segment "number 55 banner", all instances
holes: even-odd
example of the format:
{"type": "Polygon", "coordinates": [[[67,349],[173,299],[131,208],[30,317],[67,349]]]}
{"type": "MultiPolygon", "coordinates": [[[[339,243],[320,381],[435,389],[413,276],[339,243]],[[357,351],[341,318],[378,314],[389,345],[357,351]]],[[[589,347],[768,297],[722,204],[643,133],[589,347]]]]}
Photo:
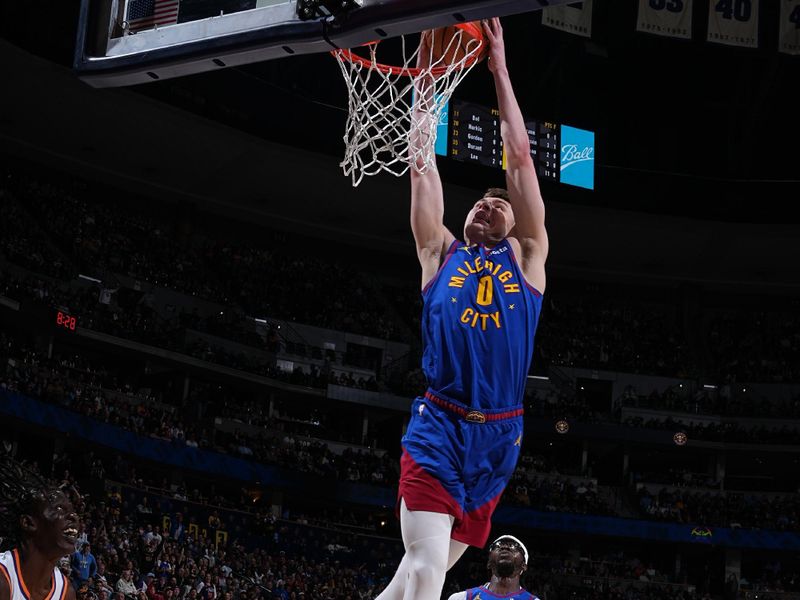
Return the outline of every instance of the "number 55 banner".
{"type": "Polygon", "coordinates": [[[781,5],[779,41],[779,51],[788,54],[800,54],[800,0],[780,0],[781,5]]]}
{"type": "Polygon", "coordinates": [[[637,23],[637,30],[657,35],[680,38],[690,39],[692,34],[692,0],[639,0],[639,5],[637,23]]]}
{"type": "Polygon", "coordinates": [[[717,43],[738,46],[757,48],[758,42],[759,0],[709,0],[709,11],[707,41],[717,43]]]}

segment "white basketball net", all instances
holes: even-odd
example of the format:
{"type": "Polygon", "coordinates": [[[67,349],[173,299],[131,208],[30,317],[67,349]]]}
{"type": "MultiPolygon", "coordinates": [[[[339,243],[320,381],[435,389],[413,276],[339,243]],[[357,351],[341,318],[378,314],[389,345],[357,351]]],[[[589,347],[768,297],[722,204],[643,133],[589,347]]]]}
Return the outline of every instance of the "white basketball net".
{"type": "Polygon", "coordinates": [[[380,64],[376,56],[380,43],[371,44],[363,48],[362,57],[347,50],[334,51],[348,89],[349,111],[344,140],[346,146],[344,158],[340,164],[346,176],[351,176],[353,187],[358,186],[365,175],[371,176],[384,171],[400,177],[411,167],[422,173],[433,167],[435,159],[434,150],[438,125],[448,120],[444,110],[454,90],[477,62],[484,43],[458,28],[439,56],[435,58],[432,43],[427,68],[417,71],[415,67],[420,49],[418,43],[407,53],[406,37],[401,35],[402,65],[388,68],[380,64]],[[412,119],[412,110],[415,82],[419,96],[429,99],[412,119]],[[463,56],[449,64],[445,59],[456,48],[463,49],[463,56]]]}

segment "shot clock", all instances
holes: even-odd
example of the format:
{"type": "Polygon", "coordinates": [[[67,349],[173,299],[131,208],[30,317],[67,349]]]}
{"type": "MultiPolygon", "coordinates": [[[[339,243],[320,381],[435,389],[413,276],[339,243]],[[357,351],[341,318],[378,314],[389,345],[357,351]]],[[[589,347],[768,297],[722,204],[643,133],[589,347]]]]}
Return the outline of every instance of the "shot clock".
{"type": "Polygon", "coordinates": [[[62,311],[57,311],[55,321],[57,327],[63,329],[71,331],[75,331],[77,325],[77,321],[76,317],[62,311]]]}

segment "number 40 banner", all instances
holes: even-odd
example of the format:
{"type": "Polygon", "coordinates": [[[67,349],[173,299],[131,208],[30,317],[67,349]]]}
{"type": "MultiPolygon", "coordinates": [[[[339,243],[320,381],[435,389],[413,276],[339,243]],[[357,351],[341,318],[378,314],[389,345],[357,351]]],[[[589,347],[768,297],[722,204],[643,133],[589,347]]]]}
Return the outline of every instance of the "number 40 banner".
{"type": "Polygon", "coordinates": [[[780,0],[781,6],[779,40],[779,51],[788,54],[800,54],[800,0],[780,0]]]}
{"type": "Polygon", "coordinates": [[[692,37],[692,0],[639,0],[639,6],[636,30],[657,35],[687,39],[692,37]]]}
{"type": "Polygon", "coordinates": [[[759,0],[709,0],[709,12],[707,41],[722,44],[758,48],[759,0]]]}

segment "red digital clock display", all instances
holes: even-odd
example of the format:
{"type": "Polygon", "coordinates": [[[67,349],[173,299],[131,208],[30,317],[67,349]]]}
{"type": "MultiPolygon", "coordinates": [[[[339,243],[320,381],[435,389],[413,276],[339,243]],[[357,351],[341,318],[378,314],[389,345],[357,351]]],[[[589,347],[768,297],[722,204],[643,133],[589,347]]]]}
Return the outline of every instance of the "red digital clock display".
{"type": "Polygon", "coordinates": [[[58,311],[56,317],[56,322],[57,326],[73,331],[76,329],[76,317],[67,314],[60,311],[58,311]]]}

